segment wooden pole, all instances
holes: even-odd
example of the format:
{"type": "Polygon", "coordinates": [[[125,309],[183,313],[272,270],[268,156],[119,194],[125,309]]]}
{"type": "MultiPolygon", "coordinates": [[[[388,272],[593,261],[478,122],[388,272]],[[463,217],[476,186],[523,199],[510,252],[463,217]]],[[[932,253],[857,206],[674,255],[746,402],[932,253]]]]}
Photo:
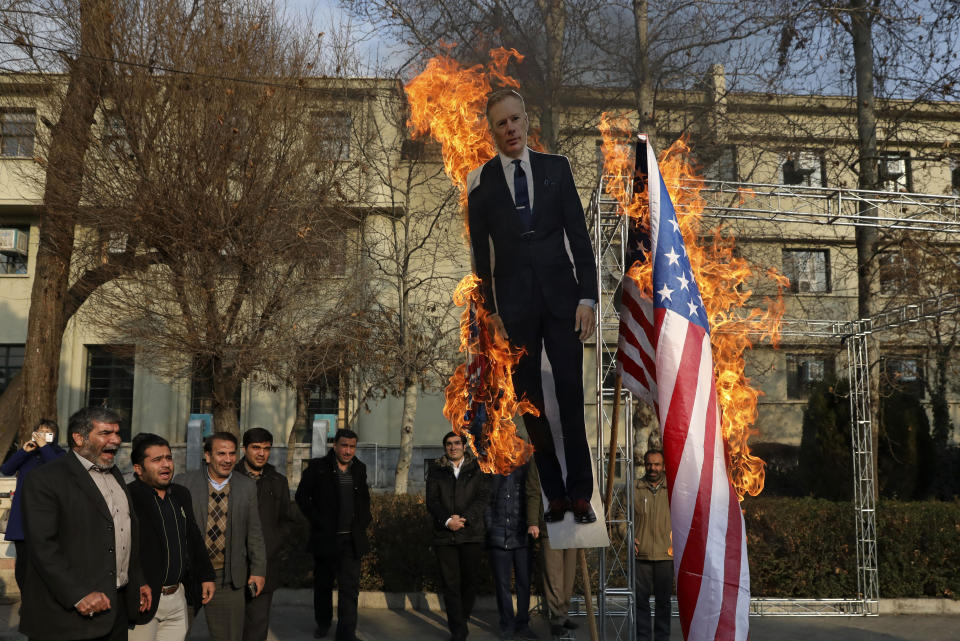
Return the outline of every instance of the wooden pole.
{"type": "Polygon", "coordinates": [[[590,577],[585,554],[585,549],[581,548],[578,551],[579,562],[582,578],[584,585],[584,597],[585,601],[587,618],[590,634],[591,641],[598,641],[598,635],[597,624],[594,612],[593,600],[591,586],[590,577]]]}
{"type": "Polygon", "coordinates": [[[618,430],[621,392],[622,384],[621,376],[618,372],[615,379],[614,400],[610,433],[608,460],[607,478],[605,495],[606,517],[608,522],[611,518],[612,503],[616,466],[615,468],[618,439],[618,430]]]}

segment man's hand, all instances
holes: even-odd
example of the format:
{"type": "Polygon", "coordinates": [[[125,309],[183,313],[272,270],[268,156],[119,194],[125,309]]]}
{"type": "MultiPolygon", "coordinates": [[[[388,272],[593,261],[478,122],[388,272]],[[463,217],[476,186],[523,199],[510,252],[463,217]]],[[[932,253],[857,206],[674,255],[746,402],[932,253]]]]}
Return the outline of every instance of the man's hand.
{"type": "Polygon", "coordinates": [[[578,332],[578,338],[583,342],[587,340],[594,332],[595,318],[595,313],[593,307],[587,305],[579,304],[576,309],[575,320],[575,326],[574,331],[578,332]]]}
{"type": "Polygon", "coordinates": [[[487,329],[491,336],[496,335],[502,336],[505,340],[509,338],[501,318],[499,314],[494,313],[487,316],[486,325],[487,323],[487,329]]]}
{"type": "Polygon", "coordinates": [[[152,602],[152,591],[148,585],[142,585],[139,589],[139,600],[140,604],[139,611],[144,613],[150,609],[152,602]]]}
{"type": "Polygon", "coordinates": [[[639,541],[636,537],[634,540],[634,546],[635,556],[639,554],[639,541]]]}
{"type": "Polygon", "coordinates": [[[452,531],[457,531],[465,527],[466,522],[464,518],[458,515],[452,515],[449,520],[447,527],[452,531]]]}
{"type": "Polygon", "coordinates": [[[201,586],[202,590],[202,604],[207,604],[211,600],[215,593],[215,583],[211,581],[209,582],[202,582],[201,586]]]}
{"type": "Polygon", "coordinates": [[[538,539],[540,531],[538,526],[534,525],[528,527],[527,532],[534,540],[538,539]]]}
{"type": "Polygon", "coordinates": [[[248,580],[248,584],[254,584],[256,587],[256,595],[254,596],[259,596],[263,590],[265,582],[265,577],[259,576],[251,575],[248,580]]]}
{"type": "Polygon", "coordinates": [[[101,612],[106,611],[110,609],[110,602],[108,597],[102,592],[95,591],[90,593],[81,599],[74,607],[81,615],[91,617],[95,614],[101,612]]]}

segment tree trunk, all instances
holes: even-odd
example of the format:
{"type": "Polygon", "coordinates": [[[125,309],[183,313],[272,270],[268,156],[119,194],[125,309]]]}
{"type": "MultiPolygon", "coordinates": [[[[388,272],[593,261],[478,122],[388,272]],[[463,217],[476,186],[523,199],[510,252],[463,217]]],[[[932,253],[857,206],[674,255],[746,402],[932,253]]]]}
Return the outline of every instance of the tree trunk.
{"type": "Polygon", "coordinates": [[[21,374],[23,394],[20,406],[19,433],[22,438],[29,434],[40,418],[57,419],[57,397],[62,340],[68,318],[66,308],[75,233],[76,213],[80,202],[84,170],[83,159],[91,139],[90,129],[110,72],[111,44],[112,16],[109,0],[81,0],[79,9],[81,22],[80,53],[73,62],[59,120],[52,128],[36,263],[27,328],[26,354],[21,374]]]}
{"type": "Polygon", "coordinates": [[[400,451],[396,470],[395,487],[395,494],[406,494],[408,489],[408,478],[412,460],[414,436],[414,427],[419,391],[418,385],[408,377],[404,382],[404,398],[401,428],[400,451]]]}
{"type": "Polygon", "coordinates": [[[309,392],[306,386],[297,384],[296,389],[296,413],[294,423],[287,440],[287,454],[285,474],[288,479],[292,479],[295,466],[295,462],[296,438],[298,433],[305,433],[308,426],[308,420],[307,413],[309,392]]]}
{"type": "MultiPolygon", "coordinates": [[[[857,99],[857,122],[859,149],[859,188],[870,190],[878,187],[878,154],[876,134],[876,111],[875,107],[872,36],[873,15],[865,0],[851,0],[851,33],[853,41],[857,99]]],[[[858,266],[858,314],[860,318],[870,318],[875,312],[875,295],[877,284],[876,248],[878,237],[876,228],[857,226],[855,232],[858,266]]],[[[870,406],[876,410],[880,407],[879,386],[879,357],[870,362],[870,406]]],[[[874,469],[877,470],[877,448],[879,432],[879,421],[875,410],[872,425],[874,469]]],[[[862,216],[876,216],[876,210],[866,202],[860,202],[859,211],[862,216]]],[[[872,354],[878,356],[878,341],[871,335],[868,339],[872,354]]]]}
{"type": "Polygon", "coordinates": [[[213,377],[213,398],[212,407],[214,432],[229,432],[240,438],[240,431],[238,418],[239,408],[237,407],[236,396],[240,382],[236,381],[231,375],[221,373],[215,369],[213,377]]]}
{"type": "Polygon", "coordinates": [[[545,33],[545,78],[543,99],[541,103],[541,141],[547,150],[555,153],[557,149],[559,124],[557,120],[555,110],[558,106],[557,98],[561,87],[562,73],[563,44],[565,29],[565,7],[564,0],[538,0],[537,4],[543,17],[545,33]]]}
{"type": "Polygon", "coordinates": [[[656,145],[656,128],[654,114],[654,100],[653,83],[649,57],[648,20],[648,0],[633,0],[633,10],[636,36],[634,93],[639,120],[638,131],[647,135],[654,149],[658,149],[656,145]]]}
{"type": "Polygon", "coordinates": [[[19,433],[13,427],[19,423],[23,392],[23,384],[24,376],[16,375],[8,384],[0,398],[0,426],[10,426],[6,429],[0,429],[0,455],[5,455],[19,433]]]}

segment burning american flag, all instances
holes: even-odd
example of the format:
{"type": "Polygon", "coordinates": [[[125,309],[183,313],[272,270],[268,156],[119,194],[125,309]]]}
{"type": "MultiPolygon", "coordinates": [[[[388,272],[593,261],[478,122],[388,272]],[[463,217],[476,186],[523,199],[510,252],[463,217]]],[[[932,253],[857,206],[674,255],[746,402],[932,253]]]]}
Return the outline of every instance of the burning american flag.
{"type": "MultiPolygon", "coordinates": [[[[728,476],[725,440],[721,432],[708,317],[691,265],[671,198],[659,169],[654,151],[645,136],[640,136],[636,157],[638,181],[645,178],[649,202],[649,234],[631,233],[629,264],[649,258],[652,263],[652,288],[647,295],[635,280],[637,267],[632,267],[624,279],[619,344],[617,359],[623,383],[631,392],[652,404],[657,413],[662,433],[671,509],[675,573],[683,637],[688,641],[740,641],[748,638],[749,578],[744,524],[738,497],[728,476]]],[[[631,231],[639,231],[640,221],[631,219],[631,231]]]]}

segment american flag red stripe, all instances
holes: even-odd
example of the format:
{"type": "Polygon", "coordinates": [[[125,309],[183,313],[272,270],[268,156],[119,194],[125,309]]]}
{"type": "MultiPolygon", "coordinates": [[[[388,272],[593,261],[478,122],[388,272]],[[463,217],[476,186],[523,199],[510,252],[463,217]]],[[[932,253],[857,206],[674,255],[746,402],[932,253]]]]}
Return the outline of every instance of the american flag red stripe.
{"type": "Polygon", "coordinates": [[[624,386],[636,395],[651,402],[657,411],[662,432],[671,512],[677,596],[684,639],[688,641],[746,641],[749,633],[749,576],[744,525],[738,499],[729,480],[724,442],[720,427],[708,321],[686,254],[670,197],[660,175],[651,145],[642,136],[637,158],[645,163],[650,199],[650,236],[642,259],[653,261],[653,300],[641,298],[638,287],[625,277],[617,359],[624,386]]]}

